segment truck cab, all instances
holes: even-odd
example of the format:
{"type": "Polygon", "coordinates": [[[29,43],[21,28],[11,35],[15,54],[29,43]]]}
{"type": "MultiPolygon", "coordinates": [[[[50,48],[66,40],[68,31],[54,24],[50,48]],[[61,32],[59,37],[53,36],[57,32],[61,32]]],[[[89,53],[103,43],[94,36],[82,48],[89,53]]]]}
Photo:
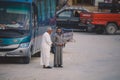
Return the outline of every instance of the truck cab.
{"type": "Polygon", "coordinates": [[[115,34],[118,29],[119,31],[120,27],[120,4],[114,4],[114,5],[111,3],[99,3],[98,9],[105,11],[103,10],[104,8],[106,12],[99,11],[99,12],[84,13],[81,13],[82,20],[81,18],[82,23],[87,24],[87,27],[88,31],[94,31],[99,34],[105,33],[108,34],[115,34]],[[113,10],[114,9],[116,10],[113,10]]]}

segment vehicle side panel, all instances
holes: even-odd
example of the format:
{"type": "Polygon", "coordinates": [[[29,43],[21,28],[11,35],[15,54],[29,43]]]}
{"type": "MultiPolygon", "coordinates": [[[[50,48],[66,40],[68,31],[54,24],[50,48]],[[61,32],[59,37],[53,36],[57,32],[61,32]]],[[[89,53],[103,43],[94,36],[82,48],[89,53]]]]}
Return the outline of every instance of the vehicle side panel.
{"type": "Polygon", "coordinates": [[[120,14],[106,13],[93,13],[92,16],[92,22],[91,23],[95,25],[100,25],[98,24],[103,25],[104,25],[104,26],[108,24],[106,23],[113,22],[119,25],[117,26],[120,26],[120,14]]]}

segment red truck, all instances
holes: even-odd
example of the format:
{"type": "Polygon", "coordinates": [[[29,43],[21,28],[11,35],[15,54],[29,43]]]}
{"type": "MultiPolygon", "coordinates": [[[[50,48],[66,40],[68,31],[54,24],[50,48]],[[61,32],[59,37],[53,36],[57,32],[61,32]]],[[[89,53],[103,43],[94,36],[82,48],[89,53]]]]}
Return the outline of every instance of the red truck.
{"type": "Polygon", "coordinates": [[[116,31],[120,29],[120,13],[107,13],[103,12],[105,13],[99,12],[90,12],[88,13],[82,13],[80,14],[81,18],[81,22],[88,25],[87,30],[90,31],[95,31],[95,32],[100,34],[105,32],[105,33],[109,34],[113,34],[117,32],[116,31]]]}

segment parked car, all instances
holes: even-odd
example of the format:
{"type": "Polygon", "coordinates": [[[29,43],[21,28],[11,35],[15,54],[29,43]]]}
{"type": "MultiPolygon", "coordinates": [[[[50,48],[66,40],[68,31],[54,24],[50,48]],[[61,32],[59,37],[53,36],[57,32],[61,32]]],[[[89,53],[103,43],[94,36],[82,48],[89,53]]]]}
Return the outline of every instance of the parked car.
{"type": "Polygon", "coordinates": [[[57,11],[56,16],[57,27],[58,26],[64,28],[71,29],[75,30],[86,29],[86,25],[82,24],[80,21],[80,13],[83,12],[88,12],[90,11],[84,8],[85,7],[75,6],[70,6],[72,7],[67,7],[60,9],[62,10],[57,11]]]}

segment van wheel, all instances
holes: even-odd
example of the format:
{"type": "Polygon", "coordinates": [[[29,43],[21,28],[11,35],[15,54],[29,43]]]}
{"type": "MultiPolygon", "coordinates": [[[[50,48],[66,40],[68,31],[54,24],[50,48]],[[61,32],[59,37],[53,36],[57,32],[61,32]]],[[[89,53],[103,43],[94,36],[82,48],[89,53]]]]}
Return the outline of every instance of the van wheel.
{"type": "Polygon", "coordinates": [[[31,59],[31,53],[29,49],[28,54],[28,55],[24,57],[23,58],[23,63],[25,64],[29,64],[31,59]]]}
{"type": "Polygon", "coordinates": [[[31,59],[29,58],[31,57],[25,56],[27,57],[23,57],[23,63],[25,64],[29,64],[31,59]]]}
{"type": "Polygon", "coordinates": [[[117,25],[113,23],[109,23],[106,28],[106,33],[108,34],[112,34],[116,33],[117,29],[117,25]]]}

